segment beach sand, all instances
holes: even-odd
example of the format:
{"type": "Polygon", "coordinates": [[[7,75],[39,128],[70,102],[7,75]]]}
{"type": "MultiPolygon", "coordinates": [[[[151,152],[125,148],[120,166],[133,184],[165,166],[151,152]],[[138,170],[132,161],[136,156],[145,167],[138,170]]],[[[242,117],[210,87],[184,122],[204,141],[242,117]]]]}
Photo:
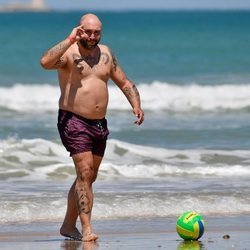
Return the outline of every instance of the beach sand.
{"type": "Polygon", "coordinates": [[[205,233],[199,241],[184,242],[176,233],[175,228],[176,218],[164,218],[136,219],[113,220],[93,221],[93,227],[95,232],[99,234],[99,238],[97,242],[93,243],[85,243],[66,240],[57,233],[61,223],[44,222],[21,224],[1,225],[0,232],[0,249],[5,250],[9,250],[20,249],[24,250],[28,249],[37,250],[55,250],[59,249],[72,250],[96,250],[107,249],[111,250],[120,249],[142,250],[147,249],[190,250],[208,249],[215,250],[233,249],[242,250],[250,249],[250,216],[233,216],[231,217],[212,217],[204,218],[206,225],[205,233]],[[230,239],[223,239],[224,235],[229,235],[230,239]]]}

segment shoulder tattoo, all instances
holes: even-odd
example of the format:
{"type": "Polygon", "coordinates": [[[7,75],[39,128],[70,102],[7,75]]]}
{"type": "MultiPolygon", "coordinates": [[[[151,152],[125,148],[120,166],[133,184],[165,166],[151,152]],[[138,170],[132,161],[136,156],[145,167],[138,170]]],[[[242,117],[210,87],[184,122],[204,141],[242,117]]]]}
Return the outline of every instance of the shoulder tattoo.
{"type": "Polygon", "coordinates": [[[112,57],[113,67],[114,71],[116,71],[118,66],[118,62],[113,52],[109,49],[110,52],[112,57]]]}
{"type": "Polygon", "coordinates": [[[110,60],[110,56],[107,54],[109,53],[103,52],[101,54],[101,60],[104,64],[108,64],[108,63],[110,60]]]}
{"type": "Polygon", "coordinates": [[[114,67],[113,65],[114,69],[115,72],[117,69],[118,63],[116,58],[114,54],[112,54],[113,63],[114,67]]]}

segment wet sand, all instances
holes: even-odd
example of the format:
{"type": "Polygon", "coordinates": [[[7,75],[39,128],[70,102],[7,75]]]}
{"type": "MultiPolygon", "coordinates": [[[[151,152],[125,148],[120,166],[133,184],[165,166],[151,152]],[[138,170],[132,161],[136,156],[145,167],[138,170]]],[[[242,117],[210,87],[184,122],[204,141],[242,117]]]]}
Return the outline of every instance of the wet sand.
{"type": "Polygon", "coordinates": [[[197,250],[201,249],[212,250],[224,250],[232,249],[243,250],[250,249],[250,216],[234,216],[230,217],[212,217],[204,218],[206,225],[205,233],[199,241],[195,241],[185,242],[179,237],[175,230],[175,226],[176,218],[155,218],[134,220],[134,219],[115,220],[93,221],[94,230],[99,236],[98,241],[93,243],[86,243],[66,240],[58,234],[60,223],[45,222],[21,224],[1,225],[0,232],[0,249],[5,250],[9,250],[20,249],[24,250],[28,249],[37,250],[55,250],[59,249],[72,250],[98,250],[107,249],[111,250],[120,249],[142,250],[147,249],[187,250],[197,250]]]}

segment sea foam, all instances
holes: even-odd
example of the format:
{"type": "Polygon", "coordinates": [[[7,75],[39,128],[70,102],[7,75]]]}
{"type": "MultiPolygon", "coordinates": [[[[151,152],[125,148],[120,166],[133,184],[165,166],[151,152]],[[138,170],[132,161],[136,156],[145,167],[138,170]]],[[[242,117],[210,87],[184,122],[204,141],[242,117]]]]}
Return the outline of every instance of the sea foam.
{"type": "MultiPolygon", "coordinates": [[[[250,169],[249,165],[250,151],[246,150],[237,150],[233,151],[219,150],[204,150],[200,149],[184,150],[177,150],[143,146],[128,143],[112,139],[108,140],[106,153],[100,169],[99,176],[100,179],[107,179],[128,178],[132,179],[141,178],[164,178],[178,176],[190,176],[191,179],[194,176],[203,176],[224,177],[229,176],[233,177],[238,176],[250,176],[250,169]]],[[[62,179],[73,178],[75,174],[73,163],[68,153],[60,143],[50,141],[40,138],[28,140],[24,139],[20,140],[15,139],[3,140],[0,141],[0,179],[5,180],[11,179],[40,180],[62,179]]]]}
{"type": "MultiPolygon", "coordinates": [[[[109,219],[140,218],[175,216],[187,210],[195,210],[205,215],[219,215],[248,214],[250,209],[249,186],[250,167],[249,169],[250,150],[229,151],[225,150],[172,150],[133,144],[112,139],[108,141],[107,150],[99,172],[98,180],[95,184],[95,205],[93,211],[93,218],[97,220],[109,219]]],[[[9,139],[0,141],[0,179],[5,181],[0,182],[1,195],[0,200],[0,223],[40,221],[62,221],[65,213],[67,192],[75,178],[75,170],[71,159],[66,151],[60,143],[37,138],[29,140],[25,139],[9,139]]]]}
{"type": "MultiPolygon", "coordinates": [[[[158,82],[156,81],[150,84],[141,83],[137,85],[140,92],[143,107],[145,110],[158,111],[189,112],[195,110],[215,111],[222,110],[238,110],[250,107],[250,84],[210,85],[202,85],[196,84],[182,85],[172,84],[164,82],[158,82]]],[[[21,84],[16,84],[10,87],[0,87],[0,92],[1,98],[0,103],[0,107],[6,109],[23,112],[37,112],[56,111],[57,109],[59,96],[60,94],[58,86],[46,84],[35,84],[31,85],[21,84]]],[[[114,110],[130,110],[131,108],[122,92],[115,85],[110,83],[109,89],[110,95],[109,109],[114,110]]]]}

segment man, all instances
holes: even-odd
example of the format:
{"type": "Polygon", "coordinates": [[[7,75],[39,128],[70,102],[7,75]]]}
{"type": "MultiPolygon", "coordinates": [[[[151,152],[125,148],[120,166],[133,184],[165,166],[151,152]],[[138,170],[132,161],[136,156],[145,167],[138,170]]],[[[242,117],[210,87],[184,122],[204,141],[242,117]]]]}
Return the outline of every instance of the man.
{"type": "Polygon", "coordinates": [[[92,184],[96,180],[99,167],[105,151],[107,137],[109,133],[105,117],[108,103],[108,92],[107,83],[110,78],[121,90],[127,98],[133,109],[133,112],[137,118],[135,124],[140,125],[144,120],[144,114],[141,108],[139,92],[134,84],[128,79],[109,48],[107,46],[99,44],[101,37],[102,24],[98,17],[93,14],[85,14],[80,21],[80,25],[74,28],[68,37],[47,51],[41,58],[41,64],[44,69],[57,69],[61,93],[59,103],[58,128],[62,142],[72,157],[74,162],[77,176],[68,194],[68,205],[64,221],[60,231],[61,235],[77,240],[88,241],[94,241],[99,237],[92,232],[91,223],[91,215],[93,204],[93,199],[92,184]],[[76,222],[79,215],[82,226],[82,235],[76,227],[76,222]]]}

